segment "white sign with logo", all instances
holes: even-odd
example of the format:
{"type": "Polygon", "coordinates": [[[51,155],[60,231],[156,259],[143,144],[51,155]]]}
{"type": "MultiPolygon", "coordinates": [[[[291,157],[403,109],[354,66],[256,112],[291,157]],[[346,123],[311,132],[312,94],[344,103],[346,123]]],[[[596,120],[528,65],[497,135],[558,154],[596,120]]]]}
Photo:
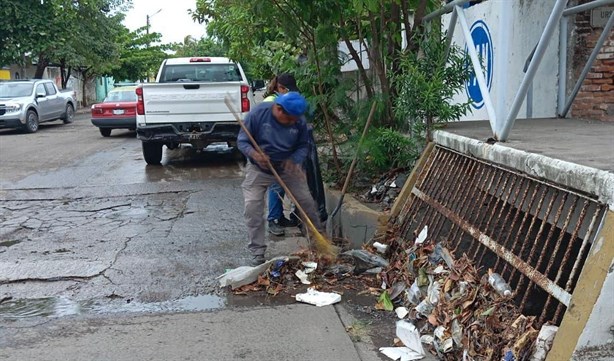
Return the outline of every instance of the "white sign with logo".
{"type": "MultiPolygon", "coordinates": [[[[465,15],[478,56],[482,59],[485,78],[493,105],[500,122],[506,117],[523,78],[525,62],[537,44],[552,10],[552,3],[547,1],[520,2],[506,1],[486,1],[464,9],[465,15]]],[[[533,117],[556,117],[558,69],[558,28],[554,34],[533,81],[533,117]]],[[[472,103],[469,113],[460,120],[489,120],[484,100],[484,96],[478,86],[477,80],[473,76],[453,100],[457,102],[464,102],[471,98],[472,103]]],[[[467,49],[467,44],[460,24],[457,22],[452,41],[462,49],[467,49]]],[[[448,30],[451,13],[443,17],[442,26],[444,30],[448,30]]],[[[517,118],[524,118],[526,113],[526,104],[523,104],[517,118]]]]}

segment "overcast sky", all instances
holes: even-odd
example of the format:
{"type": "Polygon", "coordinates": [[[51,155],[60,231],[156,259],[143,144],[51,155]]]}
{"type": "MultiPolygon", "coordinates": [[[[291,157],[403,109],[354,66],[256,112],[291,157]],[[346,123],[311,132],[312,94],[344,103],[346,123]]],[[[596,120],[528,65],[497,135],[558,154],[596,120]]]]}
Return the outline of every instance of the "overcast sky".
{"type": "Polygon", "coordinates": [[[187,10],[195,8],[196,0],[132,0],[133,6],[128,12],[124,21],[124,25],[132,31],[138,28],[146,25],[147,15],[150,15],[150,32],[157,32],[162,34],[162,43],[178,42],[182,42],[186,35],[190,35],[195,38],[198,39],[205,34],[205,29],[204,25],[193,22],[187,10]],[[152,15],[158,11],[160,8],[161,10],[158,14],[152,15]]]}

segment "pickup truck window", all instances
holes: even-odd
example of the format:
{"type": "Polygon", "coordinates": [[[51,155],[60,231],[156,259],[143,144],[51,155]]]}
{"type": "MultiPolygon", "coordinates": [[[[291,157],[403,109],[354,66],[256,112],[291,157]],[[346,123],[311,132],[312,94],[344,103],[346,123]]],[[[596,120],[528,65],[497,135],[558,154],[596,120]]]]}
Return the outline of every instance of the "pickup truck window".
{"type": "Polygon", "coordinates": [[[36,94],[40,94],[41,93],[45,95],[46,97],[46,91],[43,84],[38,84],[36,87],[36,94]]]}
{"type": "Polygon", "coordinates": [[[163,68],[159,83],[177,82],[219,82],[242,81],[241,74],[236,64],[230,63],[224,64],[202,63],[196,63],[192,64],[167,65],[163,68]]]}
{"type": "Polygon", "coordinates": [[[4,98],[23,97],[28,96],[32,94],[33,84],[29,83],[14,83],[4,82],[0,84],[0,98],[4,98]]]}
{"type": "Polygon", "coordinates": [[[56,94],[56,91],[54,85],[50,83],[44,83],[44,86],[46,90],[47,94],[48,95],[52,95],[56,94]]]}

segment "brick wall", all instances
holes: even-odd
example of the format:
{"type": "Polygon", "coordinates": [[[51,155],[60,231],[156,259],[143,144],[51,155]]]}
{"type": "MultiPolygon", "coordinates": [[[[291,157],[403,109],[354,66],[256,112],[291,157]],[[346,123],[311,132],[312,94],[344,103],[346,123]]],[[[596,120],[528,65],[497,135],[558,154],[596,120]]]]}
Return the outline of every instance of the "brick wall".
{"type": "MultiPolygon", "coordinates": [[[[614,121],[614,31],[611,31],[584,82],[571,108],[571,116],[576,117],[587,118],[608,121],[614,121]]],[[[576,39],[572,62],[572,79],[573,83],[569,84],[569,90],[573,87],[594,48],[603,29],[599,28],[592,28],[590,22],[590,11],[586,11],[577,15],[575,19],[576,39]]],[[[588,2],[585,0],[578,3],[588,2]]]]}

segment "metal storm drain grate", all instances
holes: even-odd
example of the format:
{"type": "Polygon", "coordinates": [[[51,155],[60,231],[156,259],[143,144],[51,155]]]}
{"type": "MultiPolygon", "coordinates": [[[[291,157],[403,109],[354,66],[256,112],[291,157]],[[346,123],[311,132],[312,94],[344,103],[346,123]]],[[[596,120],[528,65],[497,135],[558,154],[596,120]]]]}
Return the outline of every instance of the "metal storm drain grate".
{"type": "Polygon", "coordinates": [[[484,273],[490,268],[503,276],[514,290],[514,299],[524,314],[538,316],[540,323],[547,321],[559,324],[567,307],[599,224],[605,212],[605,206],[582,194],[491,164],[436,146],[431,153],[412,191],[412,196],[408,197],[396,221],[402,239],[414,239],[416,235],[426,224],[430,238],[437,242],[442,242],[459,257],[465,252],[484,273]]]}

